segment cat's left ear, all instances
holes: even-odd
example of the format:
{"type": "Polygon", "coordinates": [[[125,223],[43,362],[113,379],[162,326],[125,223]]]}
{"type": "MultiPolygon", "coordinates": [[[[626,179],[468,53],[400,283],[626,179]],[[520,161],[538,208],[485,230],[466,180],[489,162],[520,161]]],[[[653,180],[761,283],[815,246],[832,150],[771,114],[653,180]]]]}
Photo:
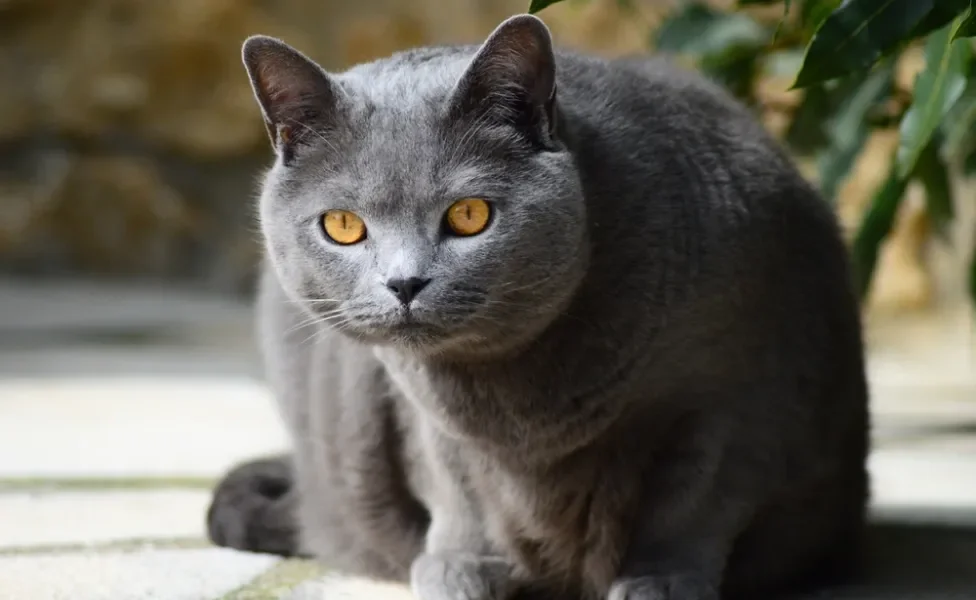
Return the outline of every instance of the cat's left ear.
{"type": "Polygon", "coordinates": [[[512,17],[501,23],[482,45],[457,84],[453,97],[454,107],[465,113],[482,113],[486,111],[500,120],[536,136],[546,145],[552,142],[556,124],[556,70],[552,39],[548,27],[537,16],[525,14],[512,17]]]}
{"type": "Polygon", "coordinates": [[[265,36],[252,36],[245,41],[242,48],[242,58],[264,118],[273,147],[288,161],[296,146],[324,138],[336,127],[345,95],[337,83],[318,65],[297,50],[279,40],[265,36]]]}

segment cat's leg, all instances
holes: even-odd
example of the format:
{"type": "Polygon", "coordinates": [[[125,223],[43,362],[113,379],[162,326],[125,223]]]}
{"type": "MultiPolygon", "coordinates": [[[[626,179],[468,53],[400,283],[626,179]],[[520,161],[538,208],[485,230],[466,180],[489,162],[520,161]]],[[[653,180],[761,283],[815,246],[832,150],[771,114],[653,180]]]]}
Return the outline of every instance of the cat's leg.
{"type": "Polygon", "coordinates": [[[645,482],[644,498],[636,523],[629,551],[608,594],[608,600],[717,600],[721,598],[765,598],[782,589],[792,587],[811,569],[821,568],[844,541],[853,544],[859,530],[865,492],[863,477],[846,477],[834,472],[823,458],[814,454],[788,456],[789,444],[728,433],[730,428],[700,424],[676,437],[683,441],[671,451],[654,459],[663,469],[651,467],[645,482]],[[810,465],[810,473],[799,472],[801,465],[810,465]]]}
{"type": "Polygon", "coordinates": [[[515,589],[512,576],[513,565],[501,557],[494,557],[466,552],[423,553],[413,562],[410,580],[412,591],[418,600],[500,600],[511,597],[515,589]]]}
{"type": "Polygon", "coordinates": [[[736,542],[726,569],[723,594],[731,599],[747,599],[771,596],[780,590],[798,591],[840,584],[851,577],[859,566],[865,522],[868,481],[864,467],[855,463],[840,472],[834,472],[795,490],[762,510],[736,542]]]}
{"type": "Polygon", "coordinates": [[[674,526],[674,533],[661,535],[642,535],[636,540],[630,556],[609,591],[608,600],[719,600],[722,587],[722,574],[728,555],[728,549],[738,528],[730,522],[723,525],[720,520],[712,521],[714,528],[696,526],[684,522],[684,527],[674,526]]]}
{"type": "Polygon", "coordinates": [[[461,448],[439,435],[427,424],[417,424],[427,450],[427,464],[433,489],[427,498],[431,521],[425,540],[424,551],[411,564],[410,582],[414,595],[420,600],[503,600],[512,596],[515,591],[514,565],[493,551],[485,535],[486,524],[474,497],[473,491],[466,486],[461,448]]]}
{"type": "Polygon", "coordinates": [[[732,546],[755,507],[754,499],[758,491],[747,473],[740,475],[729,461],[735,461],[736,448],[725,427],[687,421],[670,435],[669,447],[659,450],[646,467],[640,504],[634,519],[629,547],[607,596],[608,600],[719,600],[723,575],[732,546]]]}
{"type": "Polygon", "coordinates": [[[243,463],[229,471],[216,487],[207,515],[208,536],[215,545],[242,550],[289,556],[300,555],[297,521],[297,491],[294,485],[290,459],[285,456],[277,456],[243,463]]]}

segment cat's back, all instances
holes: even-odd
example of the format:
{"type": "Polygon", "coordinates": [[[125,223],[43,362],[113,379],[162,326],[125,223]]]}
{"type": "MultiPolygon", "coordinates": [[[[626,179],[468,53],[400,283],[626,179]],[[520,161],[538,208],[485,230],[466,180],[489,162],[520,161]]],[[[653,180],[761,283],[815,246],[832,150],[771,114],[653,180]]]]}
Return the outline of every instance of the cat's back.
{"type": "Polygon", "coordinates": [[[697,71],[682,66],[671,57],[664,55],[632,55],[615,58],[606,58],[570,51],[561,51],[557,56],[560,102],[568,102],[580,112],[606,115],[607,111],[640,114],[646,116],[663,113],[672,116],[682,113],[706,118],[717,117],[750,123],[754,120],[748,110],[722,87],[697,71]]]}
{"type": "Polygon", "coordinates": [[[801,174],[785,149],[763,126],[756,113],[714,81],[663,56],[608,59],[566,52],[558,54],[558,101],[562,114],[563,137],[576,156],[591,211],[625,213],[632,217],[600,228],[611,239],[667,233],[673,236],[675,227],[690,227],[693,239],[685,241],[693,245],[739,245],[761,234],[768,236],[768,243],[758,243],[753,250],[764,255],[791,224],[814,230],[815,244],[834,254],[843,253],[832,209],[801,174]]]}
{"type": "Polygon", "coordinates": [[[558,54],[558,98],[566,135],[575,152],[583,157],[584,167],[592,155],[612,156],[623,169],[628,161],[637,166],[650,163],[667,164],[682,158],[705,171],[704,175],[714,174],[718,165],[743,182],[757,181],[802,186],[803,182],[788,155],[763,127],[756,114],[717,83],[697,72],[683,67],[667,56],[629,57],[606,59],[570,52],[558,54]]]}
{"type": "MultiPolygon", "coordinates": [[[[854,355],[859,349],[856,306],[850,290],[845,248],[833,210],[801,174],[783,147],[767,132],[755,114],[716,83],[663,57],[633,57],[611,60],[571,53],[560,53],[557,90],[563,137],[574,153],[585,192],[592,250],[588,280],[574,310],[581,315],[601,311],[604,329],[612,332],[613,344],[639,354],[640,340],[657,339],[654,346],[679,363],[703,365],[701,349],[726,345],[724,356],[737,356],[745,338],[760,339],[765,331],[782,331],[801,337],[823,330],[825,320],[837,325],[830,334],[846,338],[840,343],[854,355]]],[[[730,360],[714,368],[735,379],[742,370],[730,360]]],[[[703,380],[696,371],[684,379],[677,376],[684,368],[668,366],[672,381],[703,380]]]]}

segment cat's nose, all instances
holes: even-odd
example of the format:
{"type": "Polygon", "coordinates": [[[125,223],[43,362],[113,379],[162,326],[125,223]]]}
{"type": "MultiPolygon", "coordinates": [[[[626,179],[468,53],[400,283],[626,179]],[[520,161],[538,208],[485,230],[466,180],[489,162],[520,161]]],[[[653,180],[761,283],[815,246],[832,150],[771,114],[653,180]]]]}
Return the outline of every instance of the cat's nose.
{"type": "Polygon", "coordinates": [[[386,282],[386,286],[398,299],[404,306],[409,305],[416,296],[430,281],[430,279],[413,277],[404,279],[392,279],[386,282]]]}

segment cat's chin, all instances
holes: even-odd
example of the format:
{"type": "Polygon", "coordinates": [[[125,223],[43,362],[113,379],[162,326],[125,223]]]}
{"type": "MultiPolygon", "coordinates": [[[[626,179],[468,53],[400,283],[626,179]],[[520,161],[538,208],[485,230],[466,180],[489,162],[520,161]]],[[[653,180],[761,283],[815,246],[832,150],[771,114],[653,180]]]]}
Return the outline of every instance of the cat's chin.
{"type": "Polygon", "coordinates": [[[528,321],[523,319],[523,326],[515,330],[484,327],[485,319],[474,318],[472,313],[446,315],[422,310],[414,312],[401,310],[380,315],[373,315],[355,320],[343,319],[332,325],[346,337],[367,345],[388,348],[420,358],[435,358],[466,361],[482,361],[510,355],[530,342],[549,321],[544,319],[537,327],[530,327],[528,321]]]}
{"type": "Polygon", "coordinates": [[[390,347],[416,354],[436,354],[442,351],[443,347],[450,344],[451,335],[441,327],[431,324],[410,320],[398,320],[391,322],[361,324],[339,328],[342,333],[358,341],[369,345],[390,347]]]}
{"type": "Polygon", "coordinates": [[[368,345],[387,348],[419,358],[432,358],[483,359],[493,355],[480,336],[445,329],[441,327],[414,322],[405,324],[389,325],[344,330],[343,333],[357,341],[368,345]]]}

